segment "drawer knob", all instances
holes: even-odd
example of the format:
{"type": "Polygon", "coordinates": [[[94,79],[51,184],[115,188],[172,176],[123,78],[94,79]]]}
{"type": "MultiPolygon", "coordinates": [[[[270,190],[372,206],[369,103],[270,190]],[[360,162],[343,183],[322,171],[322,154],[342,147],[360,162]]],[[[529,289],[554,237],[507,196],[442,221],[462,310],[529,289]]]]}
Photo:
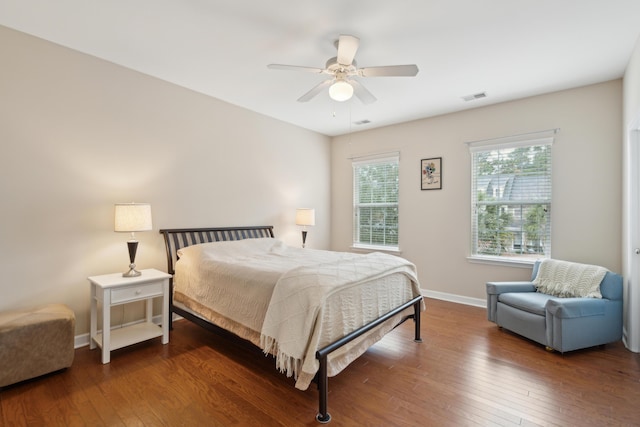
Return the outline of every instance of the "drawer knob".
{"type": "Polygon", "coordinates": [[[136,290],[136,295],[140,295],[142,291],[139,289],[136,290]]]}

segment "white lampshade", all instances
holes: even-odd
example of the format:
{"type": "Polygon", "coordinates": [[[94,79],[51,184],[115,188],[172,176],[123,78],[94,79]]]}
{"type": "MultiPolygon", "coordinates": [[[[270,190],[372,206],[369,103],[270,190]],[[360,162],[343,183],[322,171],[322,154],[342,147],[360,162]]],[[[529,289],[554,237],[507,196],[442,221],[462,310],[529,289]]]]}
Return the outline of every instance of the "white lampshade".
{"type": "Polygon", "coordinates": [[[315,209],[309,208],[298,208],[296,211],[296,225],[309,226],[315,226],[315,209]]]}
{"type": "Polygon", "coordinates": [[[329,90],[329,94],[332,99],[336,101],[341,102],[349,100],[352,96],[354,91],[353,86],[347,82],[343,80],[338,80],[330,86],[329,90]]]}
{"type": "Polygon", "coordinates": [[[117,232],[128,232],[147,231],[152,230],[152,220],[150,204],[144,203],[129,203],[127,204],[115,204],[115,225],[114,230],[117,232]]]}

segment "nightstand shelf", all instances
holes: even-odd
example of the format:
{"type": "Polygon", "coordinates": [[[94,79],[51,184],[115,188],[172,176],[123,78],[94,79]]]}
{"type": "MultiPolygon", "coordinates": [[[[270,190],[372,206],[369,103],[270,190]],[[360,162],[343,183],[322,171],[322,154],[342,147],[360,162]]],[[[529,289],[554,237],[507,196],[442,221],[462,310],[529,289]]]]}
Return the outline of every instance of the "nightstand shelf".
{"type": "MultiPolygon", "coordinates": [[[[162,336],[163,332],[161,326],[151,323],[152,324],[145,322],[131,325],[120,328],[112,329],[110,332],[110,349],[111,351],[144,341],[162,336]]],[[[102,334],[98,333],[93,339],[97,346],[102,348],[103,338],[102,334]]]]}
{"type": "Polygon", "coordinates": [[[124,277],[119,273],[88,277],[91,287],[91,306],[90,349],[100,347],[102,351],[102,364],[110,363],[110,351],[158,337],[162,337],[162,343],[166,345],[169,341],[169,280],[172,275],[153,269],[141,270],[142,275],[137,277],[124,277]],[[113,306],[139,301],[146,301],[146,308],[145,319],[140,322],[114,329],[110,328],[111,322],[110,313],[113,306]],[[162,316],[161,327],[152,322],[153,298],[162,298],[162,316]],[[97,324],[99,307],[102,312],[102,333],[98,333],[97,324]]]}

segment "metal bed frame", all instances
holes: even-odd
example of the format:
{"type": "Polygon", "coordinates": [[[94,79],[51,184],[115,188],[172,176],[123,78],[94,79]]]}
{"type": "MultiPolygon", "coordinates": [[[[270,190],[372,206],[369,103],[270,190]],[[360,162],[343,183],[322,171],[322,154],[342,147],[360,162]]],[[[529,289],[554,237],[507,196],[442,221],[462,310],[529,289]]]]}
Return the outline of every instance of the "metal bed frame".
{"type": "MultiPolygon", "coordinates": [[[[197,244],[210,242],[238,240],[253,238],[274,238],[273,226],[244,226],[240,227],[187,228],[173,229],[161,229],[160,232],[164,237],[167,259],[168,273],[172,275],[175,273],[175,264],[178,259],[177,251],[181,248],[197,244]]],[[[322,348],[316,352],[316,358],[319,362],[319,370],[315,379],[318,387],[319,399],[319,410],[315,420],[321,423],[327,423],[332,419],[327,409],[328,403],[328,388],[327,357],[333,352],[410,307],[414,308],[413,314],[403,317],[396,327],[410,319],[414,319],[415,342],[422,342],[420,335],[420,317],[422,296],[417,296],[382,316],[374,320],[336,341],[322,348]]],[[[169,305],[170,313],[175,313],[207,329],[217,332],[230,333],[224,329],[173,304],[173,279],[170,279],[170,288],[169,305]]],[[[170,328],[172,325],[172,315],[170,315],[170,328]]]]}

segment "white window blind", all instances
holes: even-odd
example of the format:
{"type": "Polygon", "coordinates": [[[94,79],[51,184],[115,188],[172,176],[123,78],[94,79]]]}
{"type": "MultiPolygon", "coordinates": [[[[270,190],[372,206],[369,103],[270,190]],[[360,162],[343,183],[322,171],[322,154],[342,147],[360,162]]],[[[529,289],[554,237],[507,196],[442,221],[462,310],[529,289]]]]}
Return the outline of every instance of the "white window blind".
{"type": "Polygon", "coordinates": [[[398,249],[398,228],[399,154],[372,157],[353,159],[353,247],[393,249],[398,249]]]}
{"type": "Polygon", "coordinates": [[[472,198],[471,202],[472,222],[472,257],[496,257],[518,261],[551,257],[552,159],[552,146],[557,129],[525,135],[468,143],[472,157],[472,198]]]}

